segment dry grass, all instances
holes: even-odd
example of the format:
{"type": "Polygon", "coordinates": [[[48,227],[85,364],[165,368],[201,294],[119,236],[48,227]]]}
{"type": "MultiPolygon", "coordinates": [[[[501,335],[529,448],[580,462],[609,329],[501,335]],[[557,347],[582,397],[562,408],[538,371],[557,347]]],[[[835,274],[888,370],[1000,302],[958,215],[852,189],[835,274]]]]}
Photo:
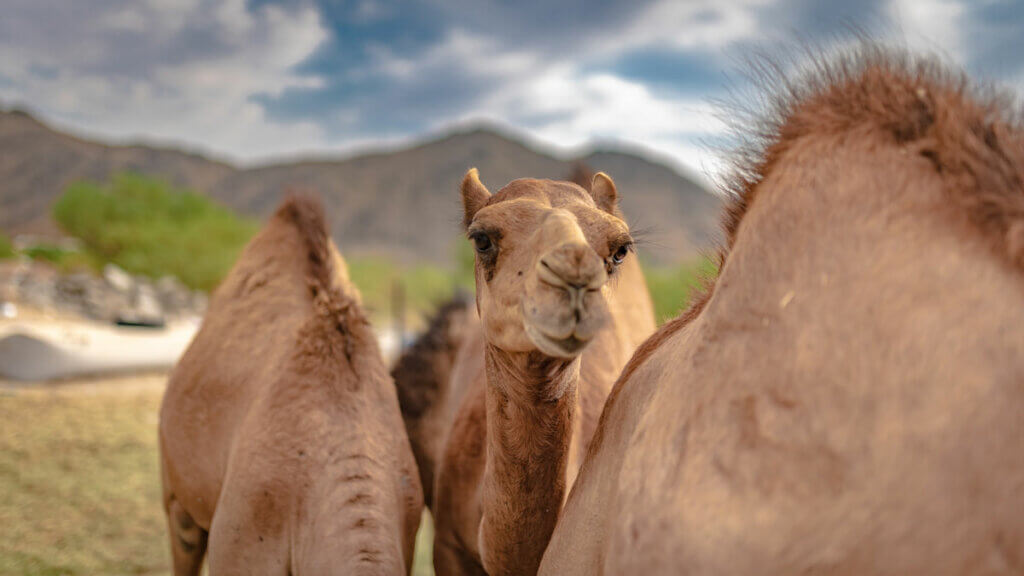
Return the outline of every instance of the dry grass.
{"type": "MultiPolygon", "coordinates": [[[[31,389],[0,389],[0,514],[4,535],[0,540],[0,575],[87,575],[168,574],[170,569],[163,514],[160,505],[159,468],[157,449],[157,415],[165,378],[161,374],[31,389]]],[[[419,538],[416,562],[416,574],[430,574],[429,547],[431,533],[427,523],[419,538]]]]}

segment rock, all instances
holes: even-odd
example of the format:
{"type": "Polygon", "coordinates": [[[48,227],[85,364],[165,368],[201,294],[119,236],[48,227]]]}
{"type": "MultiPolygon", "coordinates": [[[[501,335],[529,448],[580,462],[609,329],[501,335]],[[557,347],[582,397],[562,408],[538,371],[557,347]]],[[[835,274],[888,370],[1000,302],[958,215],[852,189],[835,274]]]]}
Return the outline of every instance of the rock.
{"type": "Polygon", "coordinates": [[[181,315],[191,312],[192,306],[192,292],[180,282],[177,278],[170,276],[166,276],[159,279],[155,284],[155,289],[157,298],[165,314],[172,315],[181,315]]]}
{"type": "Polygon", "coordinates": [[[135,289],[135,282],[132,276],[119,267],[111,263],[104,266],[103,273],[104,278],[111,287],[120,292],[126,294],[132,294],[135,289]]]}
{"type": "Polygon", "coordinates": [[[17,295],[19,300],[37,308],[52,309],[56,307],[56,292],[55,288],[57,277],[56,271],[48,266],[30,265],[18,280],[17,295]]]}
{"type": "Polygon", "coordinates": [[[8,301],[46,310],[68,312],[105,322],[117,322],[135,325],[150,326],[163,325],[167,320],[203,314],[207,305],[205,293],[191,291],[176,278],[167,276],[155,281],[145,277],[133,277],[112,263],[104,268],[102,277],[84,273],[61,275],[51,266],[29,261],[24,263],[3,263],[0,267],[0,302],[8,301]]]}
{"type": "Polygon", "coordinates": [[[134,310],[140,317],[154,319],[160,318],[162,322],[164,312],[157,298],[156,292],[152,285],[145,283],[139,283],[137,295],[135,302],[134,310]]]}

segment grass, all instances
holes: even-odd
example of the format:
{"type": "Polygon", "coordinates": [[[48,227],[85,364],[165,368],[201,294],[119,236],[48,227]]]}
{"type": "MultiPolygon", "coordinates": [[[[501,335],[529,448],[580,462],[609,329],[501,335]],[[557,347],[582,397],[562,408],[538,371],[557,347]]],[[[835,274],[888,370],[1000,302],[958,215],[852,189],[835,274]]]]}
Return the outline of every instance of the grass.
{"type": "MultiPolygon", "coordinates": [[[[163,389],[163,376],[146,376],[142,386],[122,384],[64,386],[57,389],[0,392],[0,513],[5,537],[0,538],[0,574],[29,576],[88,575],[169,575],[170,559],[160,498],[157,434],[158,408],[163,389]]],[[[430,574],[430,545],[432,530],[428,520],[418,537],[417,575],[430,574]]]]}
{"type": "Polygon", "coordinates": [[[5,537],[0,540],[0,573],[27,575],[144,574],[169,572],[169,557],[161,508],[156,443],[157,410],[160,398],[160,387],[143,390],[73,394],[53,392],[21,392],[0,397],[0,517],[4,518],[5,537]]]}
{"type": "Polygon", "coordinates": [[[713,278],[718,269],[710,258],[703,257],[694,261],[670,267],[659,267],[644,265],[644,274],[655,310],[656,321],[660,324],[674,317],[687,308],[693,296],[702,286],[706,279],[713,278]]]}
{"type": "Polygon", "coordinates": [[[2,231],[0,231],[0,260],[10,258],[16,255],[15,253],[13,245],[9,236],[2,231]]]}
{"type": "Polygon", "coordinates": [[[414,329],[421,327],[422,320],[441,304],[449,300],[458,289],[473,291],[473,277],[466,278],[455,272],[435,265],[402,266],[385,257],[350,256],[346,258],[352,282],[360,289],[364,306],[380,326],[394,317],[396,290],[404,292],[405,305],[409,326],[414,329]]]}

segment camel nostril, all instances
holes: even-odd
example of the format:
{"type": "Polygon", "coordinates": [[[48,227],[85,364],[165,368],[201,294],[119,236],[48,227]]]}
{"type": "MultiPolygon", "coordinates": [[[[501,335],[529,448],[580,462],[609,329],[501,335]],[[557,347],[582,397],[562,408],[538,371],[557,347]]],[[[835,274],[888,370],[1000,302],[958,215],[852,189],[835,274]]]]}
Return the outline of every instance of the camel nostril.
{"type": "Polygon", "coordinates": [[[563,244],[543,256],[538,260],[537,267],[541,280],[549,284],[563,288],[573,293],[583,293],[600,287],[606,277],[603,261],[586,244],[563,244]]]}

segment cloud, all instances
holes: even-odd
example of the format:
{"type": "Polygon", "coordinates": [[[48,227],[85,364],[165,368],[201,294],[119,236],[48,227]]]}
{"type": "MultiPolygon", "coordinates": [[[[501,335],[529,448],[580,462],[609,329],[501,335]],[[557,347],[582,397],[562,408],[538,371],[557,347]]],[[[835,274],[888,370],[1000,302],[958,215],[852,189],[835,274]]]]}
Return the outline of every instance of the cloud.
{"type": "Polygon", "coordinates": [[[966,65],[968,56],[965,40],[962,35],[968,17],[966,6],[957,0],[892,0],[889,6],[889,17],[896,27],[897,39],[913,50],[923,52],[936,53],[961,65],[966,65]]]}
{"type": "Polygon", "coordinates": [[[694,172],[703,173],[706,168],[717,168],[717,164],[699,144],[700,138],[722,134],[726,128],[715,116],[711,105],[699,97],[687,99],[658,95],[643,84],[611,73],[582,71],[571,63],[563,62],[547,66],[532,66],[529,73],[463,110],[457,120],[462,123],[485,119],[527,128],[537,138],[546,144],[562,148],[579,148],[593,142],[620,143],[659,151],[678,166],[683,166],[694,172]]]}
{"type": "MultiPolygon", "coordinates": [[[[669,85],[665,91],[647,86],[647,78],[623,74],[621,56],[669,41],[673,23],[688,34],[656,53],[663,60],[672,61],[687,48],[705,42],[704,50],[712,50],[712,38],[725,42],[753,34],[751,2],[722,9],[709,2],[694,3],[686,10],[674,10],[671,2],[658,2],[637,9],[611,33],[600,21],[584,21],[573,28],[572,42],[539,39],[552,27],[548,23],[511,43],[489,26],[474,26],[474,10],[469,7],[458,25],[450,26],[438,40],[415,51],[372,43],[365,48],[366,59],[335,74],[324,87],[290,89],[277,96],[263,96],[258,99],[273,117],[283,121],[318,119],[331,125],[330,132],[368,139],[373,133],[391,138],[411,132],[436,131],[451,123],[484,119],[528,130],[546,143],[571,148],[593,140],[629,142],[656,148],[672,155],[675,162],[699,169],[706,159],[693,155],[698,138],[721,129],[700,95],[709,84],[720,84],[723,79],[712,71],[717,56],[707,51],[699,59],[709,67],[701,86],[685,78],[695,95],[680,100],[669,85]],[[653,23],[660,22],[657,34],[651,35],[653,23]],[[685,151],[685,159],[674,156],[685,151]]],[[[515,30],[517,19],[503,20],[500,8],[492,19],[515,30]]],[[[647,59],[655,57],[653,53],[641,53],[647,59]]]]}
{"type": "Polygon", "coordinates": [[[313,148],[327,144],[326,134],[313,122],[276,123],[268,118],[262,107],[251,99],[256,94],[279,94],[290,87],[316,87],[322,79],[293,72],[296,66],[311,56],[327,35],[314,8],[269,6],[250,11],[243,0],[211,2],[204,0],[108,1],[81,11],[75,2],[66,10],[34,0],[15,0],[17,6],[5,10],[13,16],[0,25],[0,74],[9,81],[0,86],[0,101],[42,111],[47,118],[82,131],[121,139],[136,138],[182,143],[232,156],[254,157],[277,154],[300,147],[313,148]]]}

